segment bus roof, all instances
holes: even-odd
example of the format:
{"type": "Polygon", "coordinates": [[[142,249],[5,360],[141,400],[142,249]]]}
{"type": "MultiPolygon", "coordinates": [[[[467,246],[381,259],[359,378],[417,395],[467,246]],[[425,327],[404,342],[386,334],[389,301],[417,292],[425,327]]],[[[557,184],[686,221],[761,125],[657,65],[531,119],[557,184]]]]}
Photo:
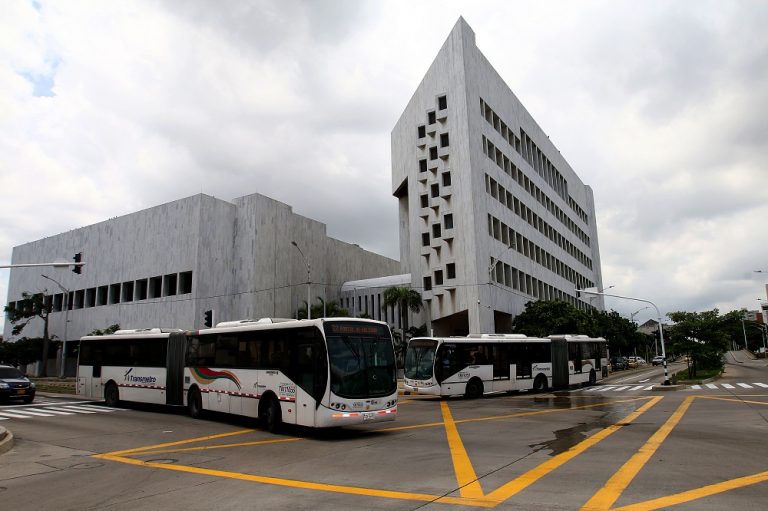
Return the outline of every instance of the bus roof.
{"type": "Polygon", "coordinates": [[[530,337],[520,334],[471,334],[468,336],[432,337],[415,337],[410,340],[431,340],[446,343],[470,344],[485,343],[511,343],[534,342],[551,342],[551,339],[545,338],[530,337]]]}
{"type": "Polygon", "coordinates": [[[330,317],[332,318],[303,319],[299,320],[280,318],[262,318],[258,320],[242,320],[219,323],[212,328],[193,331],[196,335],[224,332],[229,332],[235,330],[241,331],[256,330],[283,329],[298,328],[308,326],[316,326],[320,329],[325,322],[351,322],[377,324],[388,327],[388,324],[385,322],[362,318],[338,317],[330,317]]]}

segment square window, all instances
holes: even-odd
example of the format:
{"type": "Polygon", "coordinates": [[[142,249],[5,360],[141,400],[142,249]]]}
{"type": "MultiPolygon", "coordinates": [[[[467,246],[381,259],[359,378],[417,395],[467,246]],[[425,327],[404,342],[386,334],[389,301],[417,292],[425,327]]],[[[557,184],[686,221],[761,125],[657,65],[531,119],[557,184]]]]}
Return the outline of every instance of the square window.
{"type": "Polygon", "coordinates": [[[433,238],[440,238],[441,234],[441,225],[439,224],[433,224],[432,227],[432,234],[433,238]]]}
{"type": "Polygon", "coordinates": [[[423,159],[419,161],[419,168],[420,172],[426,172],[427,170],[427,160],[425,159],[423,159]]]}
{"type": "Polygon", "coordinates": [[[432,112],[428,112],[428,124],[434,124],[436,121],[436,115],[434,111],[430,111],[432,112]]]}
{"type": "Polygon", "coordinates": [[[144,300],[147,298],[148,286],[148,279],[143,279],[135,281],[135,300],[144,300]]]}
{"type": "Polygon", "coordinates": [[[121,297],[120,292],[121,284],[117,283],[109,286],[109,304],[115,304],[120,303],[120,299],[121,297]]]}
{"type": "Polygon", "coordinates": [[[422,233],[422,246],[429,246],[430,242],[430,238],[429,233],[422,233]]]}
{"type": "Polygon", "coordinates": [[[442,96],[438,97],[438,108],[439,110],[443,110],[447,108],[447,97],[445,96],[442,96]]]}
{"type": "Polygon", "coordinates": [[[79,290],[75,291],[75,303],[74,308],[77,309],[81,309],[84,307],[84,303],[85,291],[83,290],[79,290]]]}
{"type": "Polygon", "coordinates": [[[434,273],[434,284],[439,286],[443,284],[443,274],[442,270],[436,270],[434,273]]]}
{"type": "Polygon", "coordinates": [[[435,160],[438,158],[438,154],[437,147],[430,147],[429,152],[430,161],[431,160],[435,160]]]}
{"type": "Polygon", "coordinates": [[[428,276],[423,278],[424,290],[425,291],[430,291],[432,288],[431,277],[428,276]]]}
{"type": "Polygon", "coordinates": [[[149,283],[149,298],[157,298],[161,297],[162,283],[162,276],[151,277],[149,283]]]}
{"type": "Polygon", "coordinates": [[[428,207],[428,201],[429,199],[427,194],[425,194],[420,196],[421,207],[424,208],[428,207]]]}
{"type": "Polygon", "coordinates": [[[453,218],[452,214],[447,214],[445,215],[443,220],[444,220],[443,224],[445,229],[452,229],[453,227],[453,218]]]}
{"type": "Polygon", "coordinates": [[[455,263],[450,263],[446,265],[446,269],[447,277],[448,279],[452,279],[456,278],[456,272],[455,263]]]}
{"type": "Polygon", "coordinates": [[[426,129],[424,125],[421,125],[417,127],[418,138],[424,138],[426,135],[426,129]]]}
{"type": "Polygon", "coordinates": [[[85,303],[85,307],[89,308],[96,306],[96,300],[97,288],[90,288],[86,290],[85,303]]]}
{"type": "Polygon", "coordinates": [[[183,272],[179,273],[179,294],[188,294],[192,292],[192,271],[183,272]]]}
{"type": "Polygon", "coordinates": [[[122,286],[122,302],[129,302],[133,301],[134,295],[134,284],[133,280],[128,282],[124,282],[122,286]]]}
{"type": "Polygon", "coordinates": [[[163,283],[163,296],[172,296],[177,294],[177,285],[178,281],[177,274],[169,274],[164,276],[163,283]]]}
{"type": "Polygon", "coordinates": [[[106,305],[108,301],[108,286],[99,286],[97,290],[97,305],[99,306],[106,305]]]}
{"type": "Polygon", "coordinates": [[[439,196],[439,184],[435,183],[436,184],[432,184],[430,188],[431,196],[431,197],[435,198],[439,196]]]}
{"type": "Polygon", "coordinates": [[[446,172],[442,174],[442,184],[444,187],[451,186],[451,176],[450,172],[446,172]]]}
{"type": "Polygon", "coordinates": [[[444,133],[440,135],[440,147],[448,147],[449,145],[449,137],[448,133],[444,133]]]}

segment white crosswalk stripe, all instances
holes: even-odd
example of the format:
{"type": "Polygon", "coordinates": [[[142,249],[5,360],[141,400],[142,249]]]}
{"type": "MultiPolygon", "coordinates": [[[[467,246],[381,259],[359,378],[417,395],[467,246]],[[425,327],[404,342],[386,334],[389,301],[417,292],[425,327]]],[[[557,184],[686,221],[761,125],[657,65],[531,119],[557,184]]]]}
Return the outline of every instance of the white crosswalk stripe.
{"type": "Polygon", "coordinates": [[[707,383],[709,384],[706,384],[706,388],[707,387],[711,389],[717,389],[717,386],[711,383],[707,383]]]}
{"type": "Polygon", "coordinates": [[[725,383],[723,383],[722,386],[727,389],[734,389],[736,388],[732,385],[725,383]]]}
{"type": "Polygon", "coordinates": [[[127,410],[123,408],[110,408],[86,403],[80,404],[76,402],[58,402],[57,406],[52,406],[44,404],[38,404],[35,407],[23,406],[8,408],[0,408],[0,420],[21,419],[44,418],[67,416],[74,416],[79,414],[90,415],[101,413],[109,413],[127,410]]]}
{"type": "Polygon", "coordinates": [[[753,383],[756,385],[763,388],[768,388],[768,384],[762,383],[756,382],[758,383],[753,383]]]}
{"type": "Polygon", "coordinates": [[[752,386],[746,383],[738,383],[736,384],[744,388],[753,388],[752,386]]]}
{"type": "MultiPolygon", "coordinates": [[[[768,384],[760,382],[737,382],[732,384],[728,383],[719,383],[693,384],[686,388],[686,390],[729,390],[733,389],[738,390],[741,388],[746,389],[755,389],[755,387],[764,389],[768,389],[768,384]]],[[[654,385],[649,385],[645,384],[639,385],[636,384],[626,385],[606,384],[593,386],[581,390],[585,392],[602,392],[641,391],[649,391],[654,389],[654,385]]]]}
{"type": "Polygon", "coordinates": [[[612,389],[614,391],[620,391],[629,388],[629,386],[622,386],[612,389]]]}

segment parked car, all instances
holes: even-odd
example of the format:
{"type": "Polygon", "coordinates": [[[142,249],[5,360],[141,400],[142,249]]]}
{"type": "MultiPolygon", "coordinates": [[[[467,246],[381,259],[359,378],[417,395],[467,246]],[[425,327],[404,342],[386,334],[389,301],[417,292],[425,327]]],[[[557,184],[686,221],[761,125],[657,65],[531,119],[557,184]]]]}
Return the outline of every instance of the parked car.
{"type": "Polygon", "coordinates": [[[623,370],[627,369],[628,366],[626,357],[613,357],[611,360],[611,365],[614,371],[617,370],[623,370]]]}
{"type": "Polygon", "coordinates": [[[628,356],[628,361],[631,365],[632,364],[634,363],[634,367],[637,367],[646,364],[646,362],[642,357],[636,356],[630,356],[629,358],[628,356]]]}
{"type": "Polygon", "coordinates": [[[654,365],[654,366],[663,364],[664,360],[664,357],[660,355],[656,355],[652,360],[652,365],[654,365]]]}
{"type": "Polygon", "coordinates": [[[23,373],[16,368],[11,366],[0,365],[0,402],[4,402],[10,399],[20,399],[26,403],[31,403],[34,399],[36,389],[35,384],[28,379],[23,373]]]}

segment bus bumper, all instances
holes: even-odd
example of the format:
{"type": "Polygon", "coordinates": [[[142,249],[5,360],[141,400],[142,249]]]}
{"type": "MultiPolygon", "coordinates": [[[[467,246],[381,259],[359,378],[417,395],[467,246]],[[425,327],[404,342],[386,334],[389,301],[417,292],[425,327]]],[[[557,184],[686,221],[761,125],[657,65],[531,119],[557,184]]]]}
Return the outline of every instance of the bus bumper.
{"type": "Polygon", "coordinates": [[[440,396],[440,386],[436,385],[428,387],[422,387],[404,384],[404,393],[409,394],[429,395],[440,396]]]}
{"type": "Polygon", "coordinates": [[[364,424],[393,421],[397,418],[397,405],[390,408],[378,410],[360,411],[340,410],[330,409],[322,406],[318,409],[316,417],[317,422],[316,427],[340,427],[359,424],[364,424]]]}

